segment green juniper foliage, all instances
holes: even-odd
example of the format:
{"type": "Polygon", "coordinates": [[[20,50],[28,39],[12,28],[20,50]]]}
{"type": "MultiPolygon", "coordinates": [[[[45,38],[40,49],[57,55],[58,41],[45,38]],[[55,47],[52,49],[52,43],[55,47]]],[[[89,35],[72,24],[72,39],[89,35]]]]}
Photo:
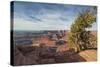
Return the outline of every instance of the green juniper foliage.
{"type": "Polygon", "coordinates": [[[78,52],[82,50],[88,49],[89,47],[93,48],[93,45],[91,43],[92,40],[90,39],[94,37],[95,39],[95,36],[91,35],[89,30],[88,32],[86,29],[92,27],[92,24],[96,22],[96,14],[97,8],[95,7],[91,8],[93,9],[87,10],[89,9],[85,10],[84,10],[80,13],[79,14],[72,25],[71,26],[71,31],[70,40],[69,38],[70,45],[74,45],[72,46],[76,47],[76,51],[78,52]]]}

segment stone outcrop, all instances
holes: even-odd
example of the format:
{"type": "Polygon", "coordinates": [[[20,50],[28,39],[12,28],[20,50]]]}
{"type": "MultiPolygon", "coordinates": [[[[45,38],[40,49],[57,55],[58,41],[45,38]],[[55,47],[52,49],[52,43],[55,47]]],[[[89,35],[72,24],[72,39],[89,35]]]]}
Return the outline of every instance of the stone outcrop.
{"type": "Polygon", "coordinates": [[[28,65],[33,64],[31,65],[40,64],[45,64],[58,63],[73,62],[78,62],[80,57],[78,54],[77,55],[73,49],[72,49],[62,52],[55,52],[51,49],[49,48],[51,47],[43,46],[43,45],[39,47],[37,46],[32,47],[34,46],[16,46],[14,49],[14,65],[28,65]]]}

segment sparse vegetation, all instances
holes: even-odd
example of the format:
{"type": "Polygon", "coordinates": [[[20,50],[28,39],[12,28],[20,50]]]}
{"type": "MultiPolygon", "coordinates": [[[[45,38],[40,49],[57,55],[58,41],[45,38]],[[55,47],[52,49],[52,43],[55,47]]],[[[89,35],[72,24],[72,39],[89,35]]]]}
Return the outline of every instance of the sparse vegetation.
{"type": "Polygon", "coordinates": [[[88,9],[83,11],[80,13],[79,14],[76,18],[74,22],[71,26],[71,31],[69,39],[69,44],[71,48],[73,48],[78,52],[82,51],[83,50],[90,48],[88,47],[94,48],[94,47],[91,43],[92,40],[90,39],[96,39],[94,35],[90,34],[91,32],[87,30],[88,27],[89,29],[96,20],[96,7],[94,7],[90,10],[88,10],[88,9]]]}

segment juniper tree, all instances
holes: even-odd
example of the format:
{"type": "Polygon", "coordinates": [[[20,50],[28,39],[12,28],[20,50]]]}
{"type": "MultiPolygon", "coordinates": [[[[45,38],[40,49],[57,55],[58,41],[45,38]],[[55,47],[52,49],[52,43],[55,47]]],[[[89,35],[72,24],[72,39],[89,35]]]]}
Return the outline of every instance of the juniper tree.
{"type": "Polygon", "coordinates": [[[90,33],[91,32],[86,30],[86,29],[92,27],[92,25],[95,21],[96,23],[96,12],[97,8],[95,7],[91,8],[93,9],[87,10],[89,9],[85,10],[84,10],[80,13],[79,14],[76,18],[74,22],[71,26],[71,35],[69,41],[70,39],[70,45],[71,45],[75,46],[78,52],[84,49],[85,49],[89,48],[87,47],[90,46],[89,38],[91,37],[90,33]]]}

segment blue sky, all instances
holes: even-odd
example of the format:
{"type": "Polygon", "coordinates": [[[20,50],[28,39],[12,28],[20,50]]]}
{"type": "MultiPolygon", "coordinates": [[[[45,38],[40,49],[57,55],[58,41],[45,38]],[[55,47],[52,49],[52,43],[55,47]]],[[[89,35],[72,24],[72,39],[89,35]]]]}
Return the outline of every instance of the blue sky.
{"type": "MultiPolygon", "coordinates": [[[[55,4],[43,3],[39,3],[27,2],[23,2],[18,1],[14,2],[14,30],[32,30],[30,31],[39,30],[70,30],[70,27],[72,23],[73,23],[75,19],[78,14],[78,12],[80,12],[85,9],[90,9],[93,7],[91,6],[74,5],[60,4],[55,4]]],[[[94,23],[92,28],[89,29],[93,30],[96,30],[97,26],[97,23],[94,23]]]]}

